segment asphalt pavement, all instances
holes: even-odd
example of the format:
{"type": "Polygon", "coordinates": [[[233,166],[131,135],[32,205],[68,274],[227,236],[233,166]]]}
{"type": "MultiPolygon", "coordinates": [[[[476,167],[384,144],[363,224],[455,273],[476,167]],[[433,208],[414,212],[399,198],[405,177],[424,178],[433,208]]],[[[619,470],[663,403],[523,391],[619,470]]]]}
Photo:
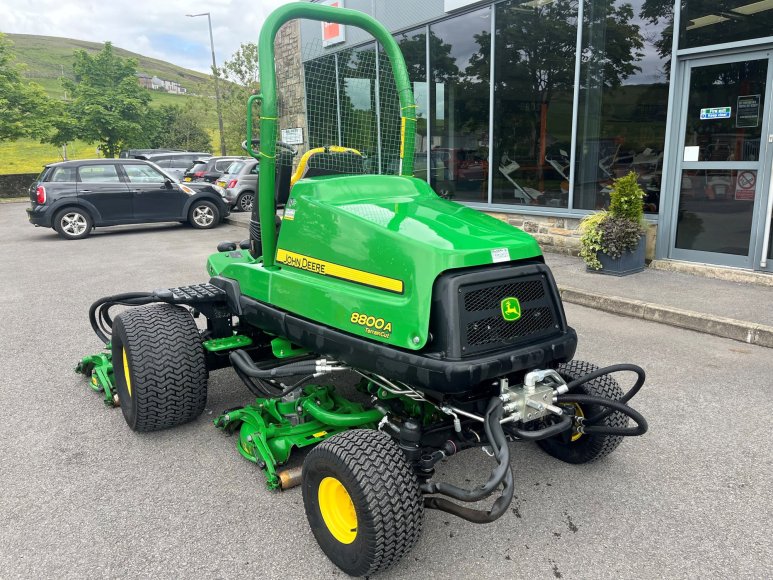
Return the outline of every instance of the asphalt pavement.
{"type": "MultiPolygon", "coordinates": [[[[80,357],[98,351],[101,344],[89,327],[86,313],[91,302],[104,295],[205,281],[204,262],[218,241],[245,237],[237,225],[202,232],[179,224],[110,228],[81,241],[61,241],[51,230],[35,229],[26,222],[23,204],[1,204],[0,209],[0,322],[0,578],[222,578],[231,577],[332,578],[344,576],[319,551],[306,522],[299,488],[282,493],[266,491],[260,471],[237,453],[234,442],[212,426],[211,419],[224,409],[249,402],[250,397],[230,369],[212,372],[207,409],[196,422],[165,432],[138,435],[127,428],[119,409],[108,409],[73,369],[80,357]]],[[[410,555],[379,578],[773,578],[773,554],[768,537],[773,514],[773,444],[771,382],[773,363],[770,349],[567,303],[567,316],[581,339],[577,357],[603,365],[629,361],[645,367],[649,381],[632,403],[651,423],[647,435],[625,441],[615,453],[593,465],[573,466],[551,459],[530,443],[511,446],[517,495],[509,511],[493,525],[477,526],[440,512],[427,511],[422,539],[410,555]]],[[[472,449],[441,464],[438,476],[468,487],[481,482],[493,463],[484,453],[472,449]]]]}

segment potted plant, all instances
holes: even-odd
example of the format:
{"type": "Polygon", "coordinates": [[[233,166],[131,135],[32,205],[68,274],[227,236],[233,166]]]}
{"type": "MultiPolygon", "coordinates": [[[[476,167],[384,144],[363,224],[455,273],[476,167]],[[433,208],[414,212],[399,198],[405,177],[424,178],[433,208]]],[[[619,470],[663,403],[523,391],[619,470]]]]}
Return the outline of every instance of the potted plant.
{"type": "Polygon", "coordinates": [[[645,268],[645,225],[643,217],[643,198],[645,194],[638,184],[638,175],[633,171],[627,175],[614,180],[610,194],[610,202],[609,209],[585,217],[580,224],[580,255],[584,260],[589,271],[596,271],[603,274],[622,276],[641,271],[645,268]]]}

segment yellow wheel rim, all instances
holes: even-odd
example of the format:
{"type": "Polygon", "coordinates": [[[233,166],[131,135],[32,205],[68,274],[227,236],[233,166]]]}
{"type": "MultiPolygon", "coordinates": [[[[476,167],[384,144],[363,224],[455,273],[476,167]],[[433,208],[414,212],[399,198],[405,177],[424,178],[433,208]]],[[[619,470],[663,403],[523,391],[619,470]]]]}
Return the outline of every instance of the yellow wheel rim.
{"type": "MultiPolygon", "coordinates": [[[[573,403],[574,408],[575,416],[580,417],[585,417],[584,413],[582,409],[578,403],[573,403]]],[[[582,433],[576,432],[571,435],[571,441],[574,442],[580,439],[583,435],[582,433]]]]}
{"type": "Polygon", "coordinates": [[[132,395],[132,388],[130,376],[128,360],[125,348],[122,349],[123,370],[129,396],[130,398],[132,395]]]}
{"type": "Polygon", "coordinates": [[[357,515],[351,497],[341,482],[333,477],[326,477],[319,483],[318,494],[318,500],[321,514],[328,529],[335,539],[344,544],[351,544],[357,536],[357,515]]]}

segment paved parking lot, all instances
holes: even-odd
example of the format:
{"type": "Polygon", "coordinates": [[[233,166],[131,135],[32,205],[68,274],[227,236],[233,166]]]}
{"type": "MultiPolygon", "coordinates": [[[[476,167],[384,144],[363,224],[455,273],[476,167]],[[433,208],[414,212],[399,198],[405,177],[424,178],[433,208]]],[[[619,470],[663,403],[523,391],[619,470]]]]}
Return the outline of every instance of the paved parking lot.
{"type": "MultiPolygon", "coordinates": [[[[198,421],[170,431],[143,435],[130,432],[119,410],[109,410],[72,369],[78,359],[102,346],[88,325],[87,310],[92,301],[103,295],[204,281],[204,261],[219,240],[243,238],[246,230],[231,225],[205,232],[178,225],[124,227],[102,230],[86,240],[69,242],[26,223],[23,204],[0,204],[0,329],[0,578],[323,578],[344,576],[322,555],[307,527],[299,488],[281,494],[266,491],[260,471],[237,454],[233,441],[214,428],[210,420],[223,409],[248,402],[250,397],[229,369],[212,373],[207,410],[198,421]]],[[[633,361],[648,370],[648,383],[633,403],[651,421],[648,435],[624,442],[617,452],[597,464],[576,467],[557,462],[531,445],[514,445],[512,454],[517,496],[510,511],[493,525],[477,526],[438,512],[427,512],[424,535],[413,552],[382,578],[773,578],[773,554],[768,536],[772,519],[773,445],[771,381],[773,365],[771,350],[651,323],[622,318],[570,305],[566,313],[581,337],[578,357],[604,364],[633,361]]],[[[443,478],[470,486],[490,470],[490,460],[481,451],[468,451],[439,467],[443,478]]]]}

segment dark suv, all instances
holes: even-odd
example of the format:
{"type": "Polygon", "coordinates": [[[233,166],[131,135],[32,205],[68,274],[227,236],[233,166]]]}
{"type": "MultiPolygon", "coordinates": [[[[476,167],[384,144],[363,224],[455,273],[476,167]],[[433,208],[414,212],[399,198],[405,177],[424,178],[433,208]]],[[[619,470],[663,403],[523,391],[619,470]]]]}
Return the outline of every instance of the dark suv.
{"type": "Polygon", "coordinates": [[[248,157],[232,156],[219,156],[206,159],[199,159],[193,162],[189,168],[184,173],[183,181],[188,182],[195,182],[199,181],[215,183],[219,177],[224,174],[227,168],[235,161],[249,159],[248,157]]]}
{"type": "Polygon", "coordinates": [[[75,239],[87,237],[94,227],[115,225],[173,221],[188,222],[195,228],[206,229],[217,226],[231,210],[223,198],[224,190],[208,184],[180,184],[151,162],[135,159],[99,159],[61,162],[47,165],[30,188],[31,207],[27,209],[28,219],[34,226],[53,227],[65,239],[75,239]]]}

